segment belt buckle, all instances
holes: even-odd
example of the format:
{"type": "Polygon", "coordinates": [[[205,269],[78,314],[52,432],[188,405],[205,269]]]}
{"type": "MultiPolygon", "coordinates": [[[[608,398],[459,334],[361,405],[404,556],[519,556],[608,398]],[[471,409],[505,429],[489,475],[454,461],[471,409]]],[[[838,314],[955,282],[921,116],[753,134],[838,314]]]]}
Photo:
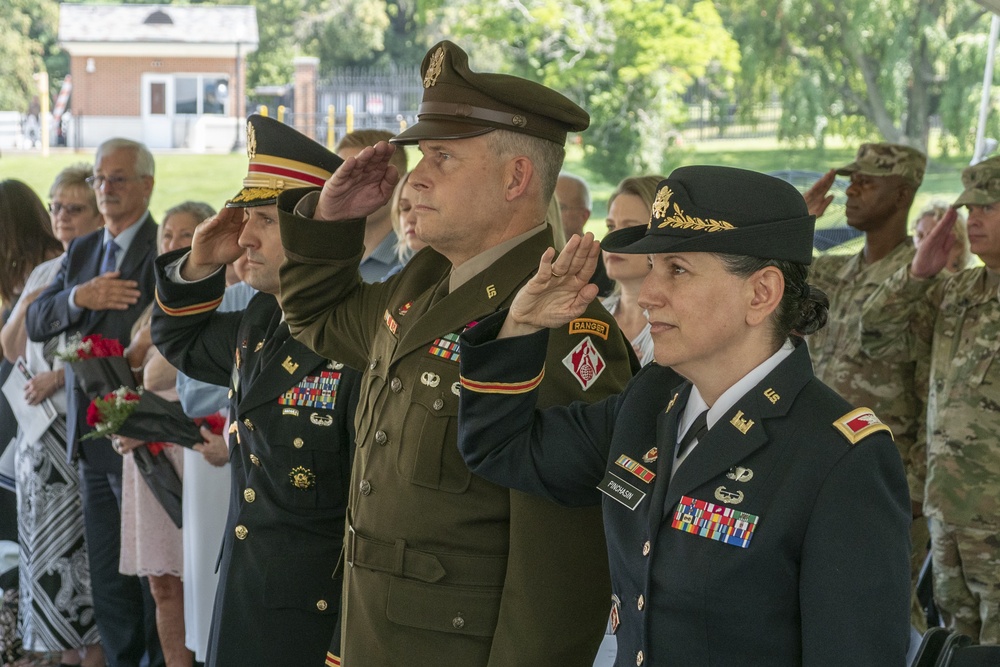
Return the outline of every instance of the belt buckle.
{"type": "Polygon", "coordinates": [[[345,561],[348,567],[353,568],[354,562],[355,532],[352,525],[348,525],[347,532],[345,536],[345,561]]]}

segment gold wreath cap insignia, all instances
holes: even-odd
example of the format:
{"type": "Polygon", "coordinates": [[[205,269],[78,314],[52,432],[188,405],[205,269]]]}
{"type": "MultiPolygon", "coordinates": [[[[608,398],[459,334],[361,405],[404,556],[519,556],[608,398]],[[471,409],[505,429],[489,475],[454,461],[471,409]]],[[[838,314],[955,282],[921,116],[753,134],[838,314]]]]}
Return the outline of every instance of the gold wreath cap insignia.
{"type": "Polygon", "coordinates": [[[256,143],[255,129],[252,123],[248,122],[247,125],[247,154],[249,159],[253,160],[256,154],[256,143]]]}
{"type": "Polygon", "coordinates": [[[424,88],[429,88],[434,86],[442,71],[445,52],[443,47],[439,47],[432,56],[423,80],[423,84],[424,88]]]}

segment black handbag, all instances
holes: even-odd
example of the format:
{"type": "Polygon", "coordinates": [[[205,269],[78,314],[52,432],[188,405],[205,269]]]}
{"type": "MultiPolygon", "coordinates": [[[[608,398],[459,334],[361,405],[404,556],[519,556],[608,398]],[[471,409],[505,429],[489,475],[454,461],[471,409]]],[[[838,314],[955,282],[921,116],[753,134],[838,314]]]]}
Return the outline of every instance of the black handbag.
{"type": "Polygon", "coordinates": [[[168,457],[162,453],[155,455],[144,445],[132,450],[135,462],[140,474],[154,496],[164,509],[177,528],[182,528],[182,482],[168,457]]]}

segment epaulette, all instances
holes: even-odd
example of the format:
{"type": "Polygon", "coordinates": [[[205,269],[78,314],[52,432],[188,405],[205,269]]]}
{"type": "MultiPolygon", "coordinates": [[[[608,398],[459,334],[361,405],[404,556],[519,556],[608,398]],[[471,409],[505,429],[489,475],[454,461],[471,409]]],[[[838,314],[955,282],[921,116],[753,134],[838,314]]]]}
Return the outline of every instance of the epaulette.
{"type": "Polygon", "coordinates": [[[879,431],[885,431],[894,439],[890,428],[879,420],[879,419],[870,408],[861,407],[853,410],[833,422],[833,426],[853,445],[872,433],[879,431]]]}

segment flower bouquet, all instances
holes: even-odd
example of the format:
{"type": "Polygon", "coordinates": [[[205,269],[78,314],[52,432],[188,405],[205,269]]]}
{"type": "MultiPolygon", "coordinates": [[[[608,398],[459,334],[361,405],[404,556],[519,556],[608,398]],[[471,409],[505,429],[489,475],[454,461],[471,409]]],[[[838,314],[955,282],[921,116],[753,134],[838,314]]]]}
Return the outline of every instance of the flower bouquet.
{"type": "Polygon", "coordinates": [[[55,357],[64,361],[67,368],[67,384],[74,382],[87,397],[106,396],[121,386],[136,387],[136,382],[125,357],[123,345],[117,339],[107,339],[99,334],[92,334],[81,338],[79,334],[68,339],[67,346],[56,353],[55,357]]]}

